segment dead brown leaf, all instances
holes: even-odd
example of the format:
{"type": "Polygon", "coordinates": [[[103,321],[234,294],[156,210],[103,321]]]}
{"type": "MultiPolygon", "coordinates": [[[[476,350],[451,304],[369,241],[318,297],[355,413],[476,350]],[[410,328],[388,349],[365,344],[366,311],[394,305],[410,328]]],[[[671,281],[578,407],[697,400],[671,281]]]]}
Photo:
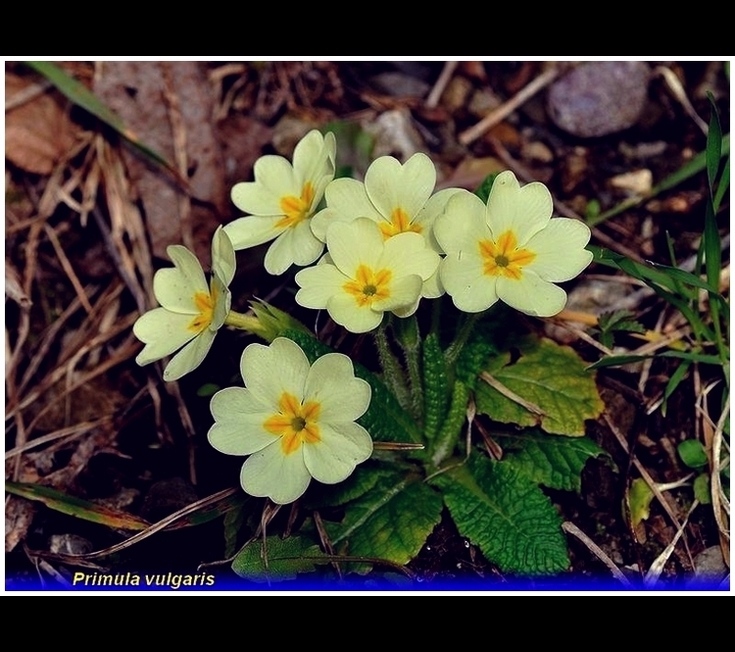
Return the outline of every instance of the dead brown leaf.
{"type": "MultiPolygon", "coordinates": [[[[15,165],[31,173],[46,175],[51,173],[55,165],[71,148],[75,141],[78,129],[70,119],[67,109],[62,107],[50,93],[45,93],[8,111],[5,117],[5,155],[15,165]]],[[[8,99],[30,87],[32,82],[6,71],[5,80],[5,92],[8,99]]]]}
{"type": "Polygon", "coordinates": [[[5,549],[6,553],[11,552],[21,541],[25,540],[28,531],[32,523],[36,510],[35,506],[27,500],[19,499],[13,496],[9,496],[5,508],[5,549]]]}
{"type": "Polygon", "coordinates": [[[203,62],[175,62],[111,61],[101,64],[94,85],[94,93],[123,119],[128,128],[137,134],[141,142],[181,168],[182,164],[196,204],[181,203],[182,193],[168,178],[137,153],[123,152],[132,187],[138,189],[145,211],[153,254],[165,258],[167,245],[193,242],[199,259],[207,260],[209,256],[209,240],[214,229],[223,221],[222,216],[229,208],[227,188],[224,183],[222,151],[213,129],[212,119],[214,110],[211,88],[203,62]]]}

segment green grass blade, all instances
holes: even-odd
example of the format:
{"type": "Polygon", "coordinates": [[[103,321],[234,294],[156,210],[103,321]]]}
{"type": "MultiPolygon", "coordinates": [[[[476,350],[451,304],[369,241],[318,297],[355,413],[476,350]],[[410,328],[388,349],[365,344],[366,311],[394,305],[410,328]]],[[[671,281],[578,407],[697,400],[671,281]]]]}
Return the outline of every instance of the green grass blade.
{"type": "Polygon", "coordinates": [[[722,174],[719,180],[713,201],[715,213],[719,210],[720,205],[729,187],[730,175],[730,157],[728,156],[725,163],[722,174]]]}
{"type": "Polygon", "coordinates": [[[178,182],[186,186],[187,182],[183,179],[175,168],[161,155],[154,150],[142,143],[136,134],[126,127],[122,119],[80,82],[66,73],[62,68],[52,62],[42,61],[26,61],[24,63],[49,81],[72,102],[97,118],[103,123],[119,134],[148,157],[174,175],[178,182]]]}
{"type": "Polygon", "coordinates": [[[83,499],[68,495],[46,486],[6,481],[5,487],[7,492],[33,501],[40,502],[52,510],[91,522],[97,523],[109,527],[141,532],[150,526],[148,522],[140,518],[127,513],[102,506],[83,499]]]}
{"type": "Polygon", "coordinates": [[[719,168],[722,151],[722,132],[717,108],[711,93],[708,93],[708,98],[711,104],[712,114],[709,125],[706,144],[706,165],[710,191],[715,187],[717,179],[717,173],[719,168]]]}

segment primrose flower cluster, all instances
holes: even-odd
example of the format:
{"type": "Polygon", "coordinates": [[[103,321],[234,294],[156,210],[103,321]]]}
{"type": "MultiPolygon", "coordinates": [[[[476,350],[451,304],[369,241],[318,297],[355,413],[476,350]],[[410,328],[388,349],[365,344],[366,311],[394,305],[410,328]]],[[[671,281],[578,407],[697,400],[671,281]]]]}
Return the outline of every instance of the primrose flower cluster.
{"type": "MultiPolygon", "coordinates": [[[[303,307],[326,311],[337,324],[356,334],[379,328],[387,312],[404,319],[416,313],[421,299],[434,300],[446,293],[460,312],[479,313],[501,301],[524,313],[545,318],[560,312],[566,303],[566,293],[557,284],[578,276],[593,259],[585,248],[590,238],[590,228],[576,220],[552,217],[554,203],[546,186],[536,181],[522,187],[510,170],[496,176],[486,203],[461,187],[436,191],[436,169],[428,156],[418,152],[404,163],[385,155],[369,165],[363,180],[336,178],[336,139],[312,129],[296,146],[291,161],[276,155],[263,156],[254,164],[254,181],[238,183],[232,189],[232,202],[246,214],[214,232],[211,271],[209,284],[200,263],[188,249],[174,244],[167,251],[175,267],[156,272],[153,291],[160,306],[139,317],[133,333],[146,345],[136,359],[141,366],[174,354],[163,371],[164,380],[176,380],[197,367],[208,353],[217,332],[224,324],[262,335],[257,319],[232,312],[229,286],[235,275],[235,252],[270,242],[264,260],[265,271],[278,276],[297,265],[295,301],[303,307]]],[[[245,491],[281,503],[292,502],[302,495],[312,479],[329,484],[340,482],[372,454],[372,439],[357,421],[369,407],[370,385],[355,376],[351,360],[342,354],[327,354],[310,365],[303,351],[293,341],[277,336],[269,346],[250,344],[242,354],[241,371],[246,388],[224,388],[212,398],[211,409],[215,422],[207,435],[212,446],[225,454],[249,456],[239,478],[245,491]]]]}

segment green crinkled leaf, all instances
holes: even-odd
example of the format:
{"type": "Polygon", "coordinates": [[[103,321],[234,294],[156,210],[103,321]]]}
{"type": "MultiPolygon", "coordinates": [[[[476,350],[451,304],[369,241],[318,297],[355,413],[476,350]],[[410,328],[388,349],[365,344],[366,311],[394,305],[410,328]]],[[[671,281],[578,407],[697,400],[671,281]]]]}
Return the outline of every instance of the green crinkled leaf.
{"type": "Polygon", "coordinates": [[[432,481],[443,490],[445,503],[461,534],[479,546],[486,558],[497,565],[504,571],[521,575],[538,575],[558,573],[568,569],[569,563],[565,539],[561,529],[562,520],[553,505],[536,484],[517,469],[503,462],[496,462],[475,453],[463,464],[435,477],[432,481]]]}
{"type": "Polygon", "coordinates": [[[528,430],[515,434],[492,435],[508,454],[503,459],[503,463],[511,465],[536,483],[555,489],[580,492],[581,488],[580,474],[589,458],[607,454],[596,443],[585,437],[577,438],[553,437],[538,430],[528,430]]]}
{"type": "Polygon", "coordinates": [[[338,524],[325,524],[336,549],[342,550],[342,544],[347,544],[346,555],[382,559],[398,564],[406,564],[417,555],[429,534],[440,520],[442,508],[441,496],[417,477],[407,477],[397,473],[382,476],[370,491],[345,507],[345,518],[338,524]]]}
{"type": "Polygon", "coordinates": [[[368,492],[383,478],[389,475],[393,475],[394,471],[380,467],[371,460],[361,465],[344,481],[335,485],[316,485],[310,494],[308,502],[308,507],[316,509],[327,507],[342,505],[354,500],[368,492]]]}
{"type": "Polygon", "coordinates": [[[504,395],[484,382],[478,382],[476,389],[476,404],[478,412],[486,414],[496,421],[527,426],[539,425],[548,433],[579,437],[584,436],[584,420],[598,417],[604,407],[595,383],[595,375],[586,370],[586,363],[569,347],[559,345],[549,339],[542,339],[534,346],[521,351],[521,356],[516,362],[497,369],[498,359],[491,360],[487,370],[496,380],[521,398],[540,408],[546,415],[539,417],[519,403],[504,395]]]}
{"type": "Polygon", "coordinates": [[[329,559],[314,541],[307,537],[298,535],[282,539],[277,536],[267,536],[264,548],[262,539],[254,540],[241,549],[233,561],[232,566],[233,571],[241,577],[255,582],[278,581],[293,579],[300,573],[313,572],[317,564],[327,564],[329,559]]]}

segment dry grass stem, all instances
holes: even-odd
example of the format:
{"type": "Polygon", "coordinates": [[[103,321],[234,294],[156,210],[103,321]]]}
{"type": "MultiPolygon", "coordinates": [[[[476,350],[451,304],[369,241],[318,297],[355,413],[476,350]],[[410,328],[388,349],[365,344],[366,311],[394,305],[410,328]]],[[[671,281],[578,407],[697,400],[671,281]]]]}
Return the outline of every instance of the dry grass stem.
{"type": "Polygon", "coordinates": [[[560,73],[563,68],[554,64],[522,89],[512,98],[483,118],[479,123],[459,134],[458,139],[462,145],[468,145],[481,136],[513,112],[533,96],[551,83],[560,73]]]}
{"type": "Polygon", "coordinates": [[[480,378],[494,389],[507,398],[520,405],[528,411],[537,417],[542,418],[547,415],[539,406],[523,398],[514,392],[487,372],[484,371],[480,373],[480,378]]]}
{"type": "Polygon", "coordinates": [[[426,108],[434,108],[437,106],[442,95],[453,75],[458,65],[457,61],[444,62],[444,66],[434,86],[431,90],[426,100],[425,104],[426,108]]]}
{"type": "MultiPolygon", "coordinates": [[[[634,455],[633,458],[633,463],[640,474],[653,493],[656,498],[677,529],[681,527],[677,516],[651,476],[634,455]]],[[[628,444],[624,436],[614,424],[606,411],[603,415],[603,419],[618,441],[621,447],[627,455],[631,455],[628,444]]]]}
{"type": "Polygon", "coordinates": [[[93,421],[87,421],[78,423],[72,426],[60,429],[34,439],[22,446],[18,446],[6,452],[5,457],[6,460],[34,449],[40,446],[62,439],[69,441],[91,430],[111,422],[113,418],[110,414],[93,421]]]}
{"type": "Polygon", "coordinates": [[[676,533],[672,540],[666,547],[662,553],[656,558],[649,568],[644,578],[644,584],[649,587],[654,586],[660,577],[666,563],[670,557],[683,533],[691,515],[699,504],[699,500],[695,500],[687,514],[682,524],[678,528],[676,533]]]}
{"type": "Polygon", "coordinates": [[[562,522],[562,529],[575,537],[586,546],[588,550],[594,554],[611,572],[613,576],[627,588],[632,588],[631,583],[610,558],[601,548],[580,529],[574,524],[568,521],[562,522]]]}

